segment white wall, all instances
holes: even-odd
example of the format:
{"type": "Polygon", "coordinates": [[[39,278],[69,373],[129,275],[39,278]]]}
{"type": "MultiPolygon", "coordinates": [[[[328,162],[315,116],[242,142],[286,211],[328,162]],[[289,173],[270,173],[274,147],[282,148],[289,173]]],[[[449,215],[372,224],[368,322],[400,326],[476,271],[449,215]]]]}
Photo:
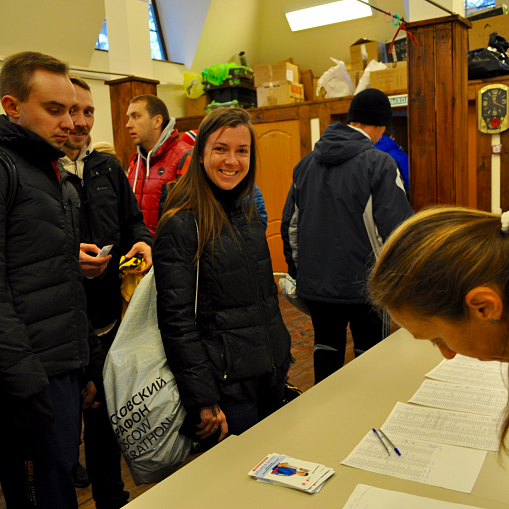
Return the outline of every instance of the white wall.
{"type": "MultiPolygon", "coordinates": [[[[172,116],[185,116],[185,102],[183,84],[183,72],[188,69],[184,66],[165,62],[151,61],[149,44],[145,46],[145,57],[140,66],[136,67],[142,57],[139,52],[141,45],[140,41],[149,38],[147,3],[135,0],[17,0],[14,2],[0,2],[0,19],[6,20],[11,19],[23,20],[23,31],[21,35],[19,23],[4,23],[0,32],[0,58],[25,50],[37,51],[49,54],[69,63],[74,72],[84,78],[91,87],[96,109],[95,124],[92,135],[94,141],[113,141],[109,88],[103,81],[124,77],[107,74],[111,71],[126,74],[134,74],[159,80],[161,84],[158,88],[158,93],[167,105],[172,116]],[[93,49],[104,20],[105,10],[105,2],[118,9],[125,7],[125,18],[130,20],[130,45],[127,52],[120,44],[120,56],[111,66],[111,52],[104,52],[93,49]],[[102,71],[100,73],[91,73],[86,70],[102,71]],[[146,16],[140,23],[140,13],[146,16]]],[[[111,45],[115,46],[115,30],[113,36],[109,35],[111,45]]],[[[117,33],[121,39],[126,35],[117,29],[117,33]]]]}
{"type": "MultiPolygon", "coordinates": [[[[393,38],[396,28],[383,21],[383,15],[379,13],[370,18],[296,32],[291,32],[285,17],[285,12],[317,4],[319,0],[192,0],[178,0],[172,11],[165,9],[171,2],[162,0],[165,14],[178,12],[182,20],[181,43],[178,50],[188,65],[151,61],[148,49],[148,9],[146,1],[134,0],[18,0],[15,2],[0,1],[0,20],[16,19],[24,21],[21,35],[19,23],[4,23],[0,32],[0,58],[21,50],[31,50],[49,53],[82,70],[75,72],[85,78],[91,87],[96,107],[96,123],[92,134],[95,141],[113,141],[109,89],[103,81],[122,77],[108,74],[112,72],[137,75],[159,80],[158,94],[166,103],[172,116],[185,116],[185,100],[182,74],[190,68],[197,73],[214,64],[237,60],[239,51],[245,51],[250,66],[260,63],[269,63],[292,57],[301,68],[311,68],[317,77],[332,65],[331,56],[349,63],[349,45],[360,37],[383,41],[393,38]],[[107,11],[114,18],[117,11],[116,25],[112,20],[110,38],[111,52],[102,52],[93,49],[107,11]],[[186,26],[189,34],[190,44],[185,47],[186,26]],[[102,74],[87,73],[87,69],[101,71],[102,74]],[[193,26],[193,8],[198,20],[193,26]],[[189,10],[190,14],[184,14],[183,7],[189,10]],[[200,24],[204,24],[199,37],[200,24]]],[[[407,16],[402,0],[384,0],[383,8],[407,16]]],[[[404,0],[409,2],[430,5],[423,0],[404,0]]],[[[443,0],[455,5],[458,0],[443,0]]]]}
{"type": "MultiPolygon", "coordinates": [[[[393,37],[398,28],[384,22],[384,15],[376,11],[372,17],[292,32],[285,16],[286,12],[312,6],[324,2],[320,1],[298,0],[259,0],[262,10],[259,31],[262,35],[259,46],[258,63],[271,63],[293,57],[295,63],[302,69],[312,69],[315,76],[319,76],[334,64],[329,57],[349,63],[350,59],[349,46],[360,38],[365,38],[378,41],[386,41],[393,37]]],[[[378,7],[395,12],[405,17],[405,12],[402,0],[384,0],[383,4],[376,2],[378,7]]]]}

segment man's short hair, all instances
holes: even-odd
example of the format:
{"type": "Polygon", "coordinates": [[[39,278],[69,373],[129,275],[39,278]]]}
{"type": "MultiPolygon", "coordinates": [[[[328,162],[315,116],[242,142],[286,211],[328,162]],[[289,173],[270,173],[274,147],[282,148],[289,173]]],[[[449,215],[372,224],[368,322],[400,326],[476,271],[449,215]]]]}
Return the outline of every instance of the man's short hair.
{"type": "Polygon", "coordinates": [[[146,108],[149,114],[150,118],[152,118],[157,115],[161,115],[163,117],[162,130],[164,130],[168,123],[170,118],[168,110],[165,104],[161,99],[154,95],[148,94],[137,96],[130,100],[129,104],[142,101],[146,101],[146,108]]]}
{"type": "Polygon", "coordinates": [[[70,81],[75,85],[86,90],[91,93],[91,91],[90,87],[86,81],[74,74],[70,73],[69,76],[70,81]]]}
{"type": "Polygon", "coordinates": [[[3,61],[0,76],[0,99],[9,94],[15,97],[21,102],[26,102],[30,95],[32,88],[32,78],[34,73],[38,70],[45,70],[57,74],[68,75],[69,69],[67,64],[51,56],[36,52],[28,51],[12,54],[3,61]]]}

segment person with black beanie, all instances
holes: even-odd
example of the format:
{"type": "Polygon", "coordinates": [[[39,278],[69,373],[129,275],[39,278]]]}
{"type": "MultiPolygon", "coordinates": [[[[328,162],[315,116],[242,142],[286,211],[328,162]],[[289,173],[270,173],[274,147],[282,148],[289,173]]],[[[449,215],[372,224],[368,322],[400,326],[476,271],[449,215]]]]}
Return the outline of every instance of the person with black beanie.
{"type": "Polygon", "coordinates": [[[395,161],[387,154],[375,148],[374,144],[380,139],[392,119],[392,110],[388,97],[379,90],[370,88],[361,92],[352,99],[348,114],[348,125],[341,122],[334,122],[329,125],[312,151],[301,160],[294,169],[293,180],[284,208],[281,230],[289,273],[296,281],[297,295],[306,300],[310,310],[315,335],[314,356],[315,385],[344,365],[348,324],[352,334],[357,355],[380,342],[388,333],[388,324],[374,312],[368,302],[365,289],[368,271],[388,235],[402,222],[412,214],[395,161]]]}

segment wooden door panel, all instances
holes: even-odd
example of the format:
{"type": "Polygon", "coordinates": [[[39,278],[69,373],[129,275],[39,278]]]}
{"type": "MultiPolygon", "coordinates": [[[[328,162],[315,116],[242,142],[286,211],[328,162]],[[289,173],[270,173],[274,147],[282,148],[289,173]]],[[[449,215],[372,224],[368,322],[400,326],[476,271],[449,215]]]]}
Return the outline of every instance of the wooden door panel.
{"type": "Polygon", "coordinates": [[[287,266],[283,252],[283,245],[280,232],[283,209],[292,180],[293,168],[301,159],[300,138],[300,123],[298,119],[284,121],[255,124],[259,156],[259,163],[257,181],[263,195],[268,216],[267,238],[271,255],[274,272],[287,272],[287,266]]]}

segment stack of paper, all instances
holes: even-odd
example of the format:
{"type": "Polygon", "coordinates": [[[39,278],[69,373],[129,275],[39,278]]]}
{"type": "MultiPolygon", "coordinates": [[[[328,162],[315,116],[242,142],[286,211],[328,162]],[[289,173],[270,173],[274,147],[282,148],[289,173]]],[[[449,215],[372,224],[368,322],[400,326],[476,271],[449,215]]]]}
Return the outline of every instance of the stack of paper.
{"type": "Polygon", "coordinates": [[[254,477],[259,481],[297,489],[311,494],[320,491],[325,481],[335,473],[333,469],[320,464],[300,460],[280,454],[272,453],[267,456],[249,472],[250,476],[254,477]]]}
{"type": "Polygon", "coordinates": [[[426,380],[410,400],[413,405],[398,402],[380,429],[392,439],[402,456],[390,455],[370,429],[355,450],[341,463],[353,467],[459,491],[471,493],[488,451],[497,451],[499,447],[499,417],[505,407],[508,395],[506,371],[499,361],[482,361],[457,355],[451,360],[444,360],[426,376],[435,380],[426,380]]]}

